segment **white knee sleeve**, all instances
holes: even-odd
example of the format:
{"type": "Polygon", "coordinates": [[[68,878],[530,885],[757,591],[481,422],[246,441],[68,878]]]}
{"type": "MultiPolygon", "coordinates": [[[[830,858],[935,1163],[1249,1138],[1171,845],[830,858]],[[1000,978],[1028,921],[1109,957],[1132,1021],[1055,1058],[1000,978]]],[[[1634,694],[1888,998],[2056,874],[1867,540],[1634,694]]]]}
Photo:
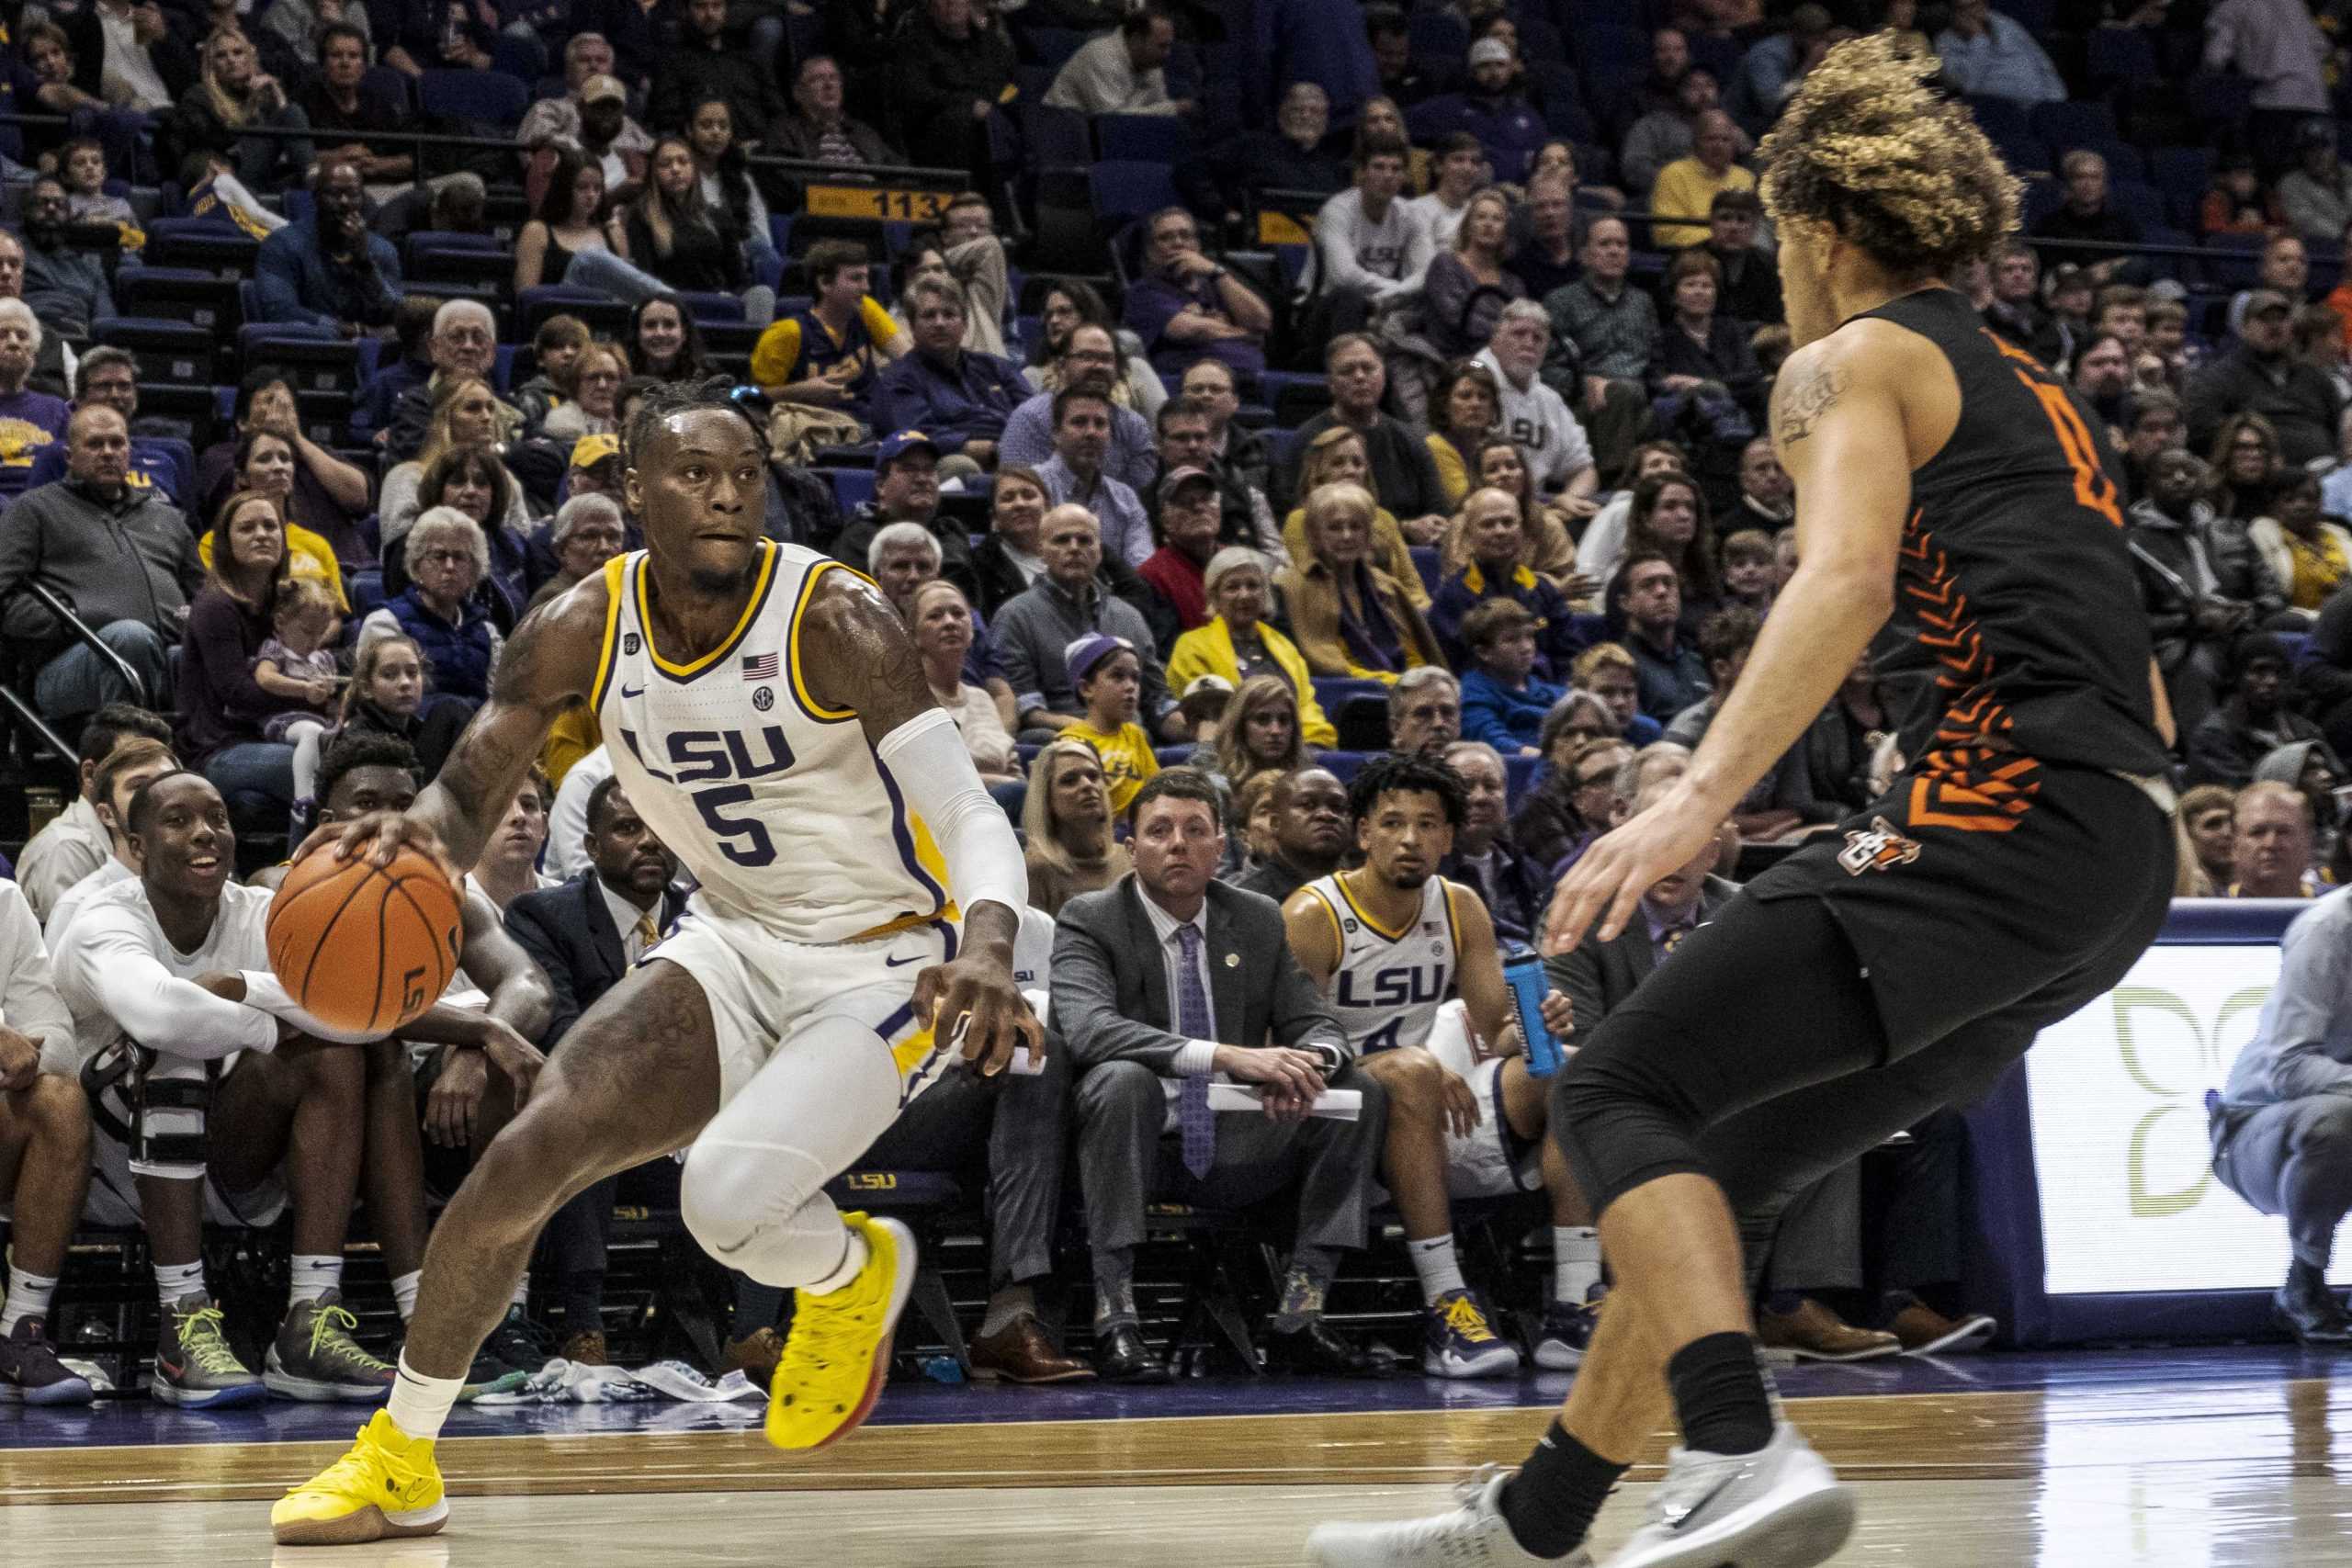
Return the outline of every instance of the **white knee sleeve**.
{"type": "Polygon", "coordinates": [[[838,1213],[822,1190],[826,1182],[852,1165],[898,1114],[900,1081],[888,1046],[874,1031],[851,1019],[819,1020],[787,1038],[765,1066],[707,1126],[689,1151],[682,1179],[681,1213],[692,1235],[715,1258],[768,1286],[797,1287],[822,1280],[840,1264],[845,1241],[838,1213]]]}

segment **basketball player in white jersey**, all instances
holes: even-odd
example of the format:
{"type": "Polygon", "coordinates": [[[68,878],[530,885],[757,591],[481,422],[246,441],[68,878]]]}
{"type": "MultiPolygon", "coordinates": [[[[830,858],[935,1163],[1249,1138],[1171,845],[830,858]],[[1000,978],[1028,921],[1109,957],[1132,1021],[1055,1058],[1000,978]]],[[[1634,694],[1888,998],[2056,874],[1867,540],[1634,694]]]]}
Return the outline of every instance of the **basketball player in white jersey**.
{"type": "Polygon", "coordinates": [[[1007,818],[986,793],[897,615],[874,584],[814,552],[763,536],[766,450],[761,431],[719,389],[663,388],[638,409],[627,434],[623,496],[649,541],[536,613],[507,644],[489,700],[409,813],[365,817],[311,850],[388,861],[405,843],[467,868],[479,855],[559,714],[586,698],[630,800],[701,884],[678,927],[573,1027],[521,1111],[481,1155],[431,1237],[420,1297],[390,1400],[342,1460],[277,1503],[272,1528],[280,1544],[342,1544],[437,1531],[447,1515],[432,1447],[479,1345],[499,1321],[542,1224],[564,1201],[603,1177],[685,1146],[681,1209],[698,1240],[724,1262],[800,1296],[767,1410],[770,1440],[801,1450],[835,1440],[865,1418],[887,1372],[891,1333],[915,1271],[911,1236],[893,1222],[837,1213],[822,1190],[935,1075],[956,1044],[985,1072],[1002,1071],[1019,1043],[1042,1054],[1044,1038],[1012,975],[1026,871],[1007,818]]]}
{"type": "MultiPolygon", "coordinates": [[[[1435,874],[1465,810],[1460,780],[1434,761],[1390,753],[1367,762],[1351,784],[1350,796],[1362,866],[1317,879],[1283,904],[1287,936],[1295,955],[1325,993],[1365,1069],[1387,1088],[1389,1107],[1383,1179],[1399,1210],[1426,1304],[1423,1369],[1428,1375],[1460,1378],[1510,1375],[1519,1368],[1518,1350],[1493,1332],[1486,1308],[1464,1280],[1456,1256],[1450,1205],[1452,1196],[1500,1196],[1543,1184],[1573,1196],[1563,1158],[1544,1141],[1546,1087],[1528,1075],[1488,913],[1476,893],[1435,874]],[[1457,1024],[1450,1061],[1433,1054],[1442,1005],[1456,987],[1483,1055],[1457,1024]]],[[[1564,1037],[1573,1016],[1566,998],[1552,992],[1544,1002],[1546,1023],[1564,1037]]]]}

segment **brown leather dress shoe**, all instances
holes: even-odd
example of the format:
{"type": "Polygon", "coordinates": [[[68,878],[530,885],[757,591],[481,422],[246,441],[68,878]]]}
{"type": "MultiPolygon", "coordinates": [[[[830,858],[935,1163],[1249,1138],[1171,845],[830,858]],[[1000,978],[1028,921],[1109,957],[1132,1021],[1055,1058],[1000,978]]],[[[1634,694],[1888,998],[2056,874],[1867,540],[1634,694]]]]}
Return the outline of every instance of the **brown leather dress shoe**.
{"type": "Polygon", "coordinates": [[[1758,1340],[1765,1348],[1787,1351],[1799,1359],[1841,1362],[1867,1360],[1899,1354],[1903,1343],[1892,1333],[1861,1329],[1847,1324],[1826,1306],[1812,1298],[1803,1298],[1797,1310],[1785,1315],[1759,1310],[1757,1320],[1758,1340]]]}
{"type": "Polygon", "coordinates": [[[1956,1354],[1979,1349],[1996,1335],[1998,1325],[1995,1319],[1985,1314],[1970,1314],[1959,1319],[1950,1318],[1916,1300],[1903,1308],[1888,1325],[1908,1354],[1956,1354]]]}
{"type": "Polygon", "coordinates": [[[1037,1319],[1024,1313],[997,1334],[974,1339],[969,1346],[970,1372],[975,1379],[1029,1384],[1052,1384],[1092,1380],[1097,1374],[1091,1365],[1057,1352],[1037,1319]]]}
{"type": "Polygon", "coordinates": [[[741,1370],[755,1386],[765,1388],[771,1382],[784,1348],[782,1338],[773,1326],[762,1326],[750,1335],[726,1343],[720,1374],[741,1370]]]}
{"type": "Polygon", "coordinates": [[[586,1330],[571,1334],[564,1341],[559,1353],[565,1359],[581,1365],[596,1366],[610,1365],[605,1337],[600,1330],[586,1330]]]}

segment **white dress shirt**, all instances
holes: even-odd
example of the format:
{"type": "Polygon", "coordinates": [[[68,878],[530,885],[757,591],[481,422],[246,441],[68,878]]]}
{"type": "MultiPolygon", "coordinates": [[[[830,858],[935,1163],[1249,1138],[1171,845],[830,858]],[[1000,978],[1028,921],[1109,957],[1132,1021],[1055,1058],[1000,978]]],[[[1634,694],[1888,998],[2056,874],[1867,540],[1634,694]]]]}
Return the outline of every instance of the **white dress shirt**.
{"type": "Polygon", "coordinates": [[[616,894],[599,878],[596,885],[620,939],[626,963],[633,967],[659,939],[658,899],[653,910],[641,910],[633,903],[616,894]],[[649,938],[640,922],[650,919],[655,923],[655,933],[649,938]]]}
{"type": "MultiPolygon", "coordinates": [[[[1189,925],[1201,936],[1194,969],[1204,994],[1208,999],[1212,1036],[1218,1032],[1210,964],[1210,950],[1205,900],[1190,920],[1179,920],[1138,887],[1138,896],[1160,946],[1169,998],[1170,1032],[1174,1032],[1181,1018],[1181,998],[1183,977],[1183,947],[1178,931],[1189,925]]],[[[1231,1082],[1229,1076],[1212,1071],[1218,1043],[1216,1039],[1189,1038],[1177,1054],[1174,1075],[1162,1077],[1169,1106],[1163,1132],[1176,1127],[1175,1100],[1184,1077],[1207,1075],[1213,1082],[1231,1082]]]]}

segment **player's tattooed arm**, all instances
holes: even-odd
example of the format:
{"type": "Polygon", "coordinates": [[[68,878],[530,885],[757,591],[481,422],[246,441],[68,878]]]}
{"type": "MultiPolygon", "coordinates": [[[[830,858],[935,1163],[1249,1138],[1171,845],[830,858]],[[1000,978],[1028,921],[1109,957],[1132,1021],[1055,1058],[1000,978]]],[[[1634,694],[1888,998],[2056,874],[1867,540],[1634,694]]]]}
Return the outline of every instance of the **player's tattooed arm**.
{"type": "Polygon", "coordinates": [[[808,605],[793,653],[814,698],[824,708],[854,712],[869,742],[876,745],[900,725],[936,705],[919,655],[903,623],[879,589],[847,570],[827,570],[822,575],[808,605]]]}
{"type": "Polygon", "coordinates": [[[1812,435],[1821,422],[1849,388],[1847,372],[1834,362],[1822,357],[1810,356],[1789,367],[1795,374],[1782,378],[1773,389],[1771,412],[1775,439],[1783,451],[1812,435]]]}
{"type": "Polygon", "coordinates": [[[586,698],[602,651],[607,590],[600,573],[528,616],[504,646],[488,699],[462,733],[436,777],[423,790],[404,818],[383,813],[357,819],[341,831],[345,854],[368,853],[386,864],[403,842],[445,856],[458,873],[470,869],[507,810],[554,722],[573,702],[586,698]]]}

